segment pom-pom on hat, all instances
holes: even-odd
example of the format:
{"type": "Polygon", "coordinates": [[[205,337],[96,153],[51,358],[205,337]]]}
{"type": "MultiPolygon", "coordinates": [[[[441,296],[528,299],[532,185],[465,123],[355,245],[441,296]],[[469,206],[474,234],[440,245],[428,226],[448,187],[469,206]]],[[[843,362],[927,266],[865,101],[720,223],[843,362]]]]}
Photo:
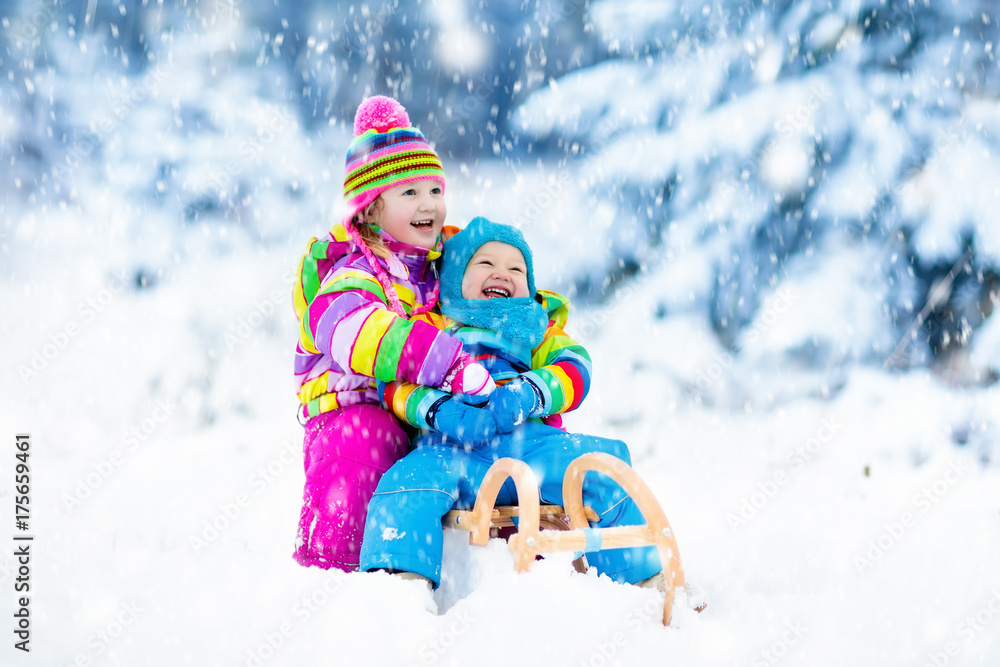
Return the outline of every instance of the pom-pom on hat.
{"type": "Polygon", "coordinates": [[[394,99],[383,96],[375,96],[364,100],[357,110],[354,123],[354,137],[347,152],[344,188],[348,210],[344,220],[345,226],[384,191],[401,184],[430,178],[439,181],[443,190],[445,186],[445,176],[441,161],[419,130],[411,126],[408,115],[404,107],[394,99]]]}

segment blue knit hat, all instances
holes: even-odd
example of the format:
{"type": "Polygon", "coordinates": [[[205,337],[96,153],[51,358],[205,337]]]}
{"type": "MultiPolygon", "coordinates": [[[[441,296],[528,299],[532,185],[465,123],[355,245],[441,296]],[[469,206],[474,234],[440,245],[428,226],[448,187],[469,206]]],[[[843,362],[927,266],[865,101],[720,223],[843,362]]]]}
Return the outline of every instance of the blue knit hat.
{"type": "Polygon", "coordinates": [[[532,254],[530,248],[519,230],[511,226],[495,223],[483,217],[476,217],[461,231],[445,241],[441,272],[441,296],[442,302],[449,298],[462,298],[461,286],[466,267],[481,246],[491,241],[499,241],[515,247],[522,253],[526,264],[529,297],[533,299],[536,293],[533,272],[532,254]]]}
{"type": "Polygon", "coordinates": [[[520,231],[513,227],[477,217],[460,232],[445,241],[440,276],[440,297],[442,314],[465,324],[491,330],[512,341],[533,348],[541,342],[548,322],[547,312],[537,301],[531,250],[520,231]],[[525,298],[474,300],[463,298],[462,284],[465,271],[474,254],[487,242],[497,241],[511,245],[522,253],[525,263],[529,296],[525,298]]]}

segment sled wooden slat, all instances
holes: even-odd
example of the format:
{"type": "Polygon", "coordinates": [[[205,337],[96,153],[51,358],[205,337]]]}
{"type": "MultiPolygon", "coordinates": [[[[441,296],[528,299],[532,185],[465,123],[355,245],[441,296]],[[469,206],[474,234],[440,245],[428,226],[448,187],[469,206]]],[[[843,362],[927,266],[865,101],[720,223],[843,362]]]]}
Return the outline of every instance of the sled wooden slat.
{"type": "MultiPolygon", "coordinates": [[[[558,505],[539,505],[539,527],[551,530],[566,531],[570,530],[567,516],[563,507],[558,505]]],[[[494,507],[490,521],[490,537],[496,537],[496,529],[515,526],[513,518],[519,517],[520,507],[507,505],[494,507]]],[[[444,518],[443,525],[447,528],[456,528],[469,529],[473,522],[471,510],[450,510],[444,518]]],[[[587,567],[585,557],[581,556],[573,561],[574,566],[580,573],[586,573],[587,567]]],[[[590,506],[585,506],[584,510],[589,521],[599,521],[599,516],[590,506]]],[[[557,551],[553,549],[547,551],[557,551]]]]}
{"type": "MultiPolygon", "coordinates": [[[[492,518],[494,522],[498,521],[509,521],[510,517],[519,517],[519,506],[495,506],[492,518]]],[[[544,518],[549,515],[553,518],[560,519],[566,516],[564,508],[558,505],[540,505],[540,516],[544,518]]],[[[598,515],[590,506],[585,506],[584,509],[589,521],[596,521],[600,519],[598,515]]],[[[510,525],[514,525],[511,521],[510,525]]]]}
{"type": "MultiPolygon", "coordinates": [[[[602,549],[626,548],[642,544],[655,544],[655,538],[646,526],[620,526],[600,529],[596,534],[600,536],[602,549]]],[[[561,533],[542,533],[536,538],[535,549],[541,552],[566,551],[586,551],[588,546],[588,536],[583,530],[569,530],[561,533]]]]}
{"type": "Polygon", "coordinates": [[[489,540],[491,526],[511,526],[513,517],[519,517],[518,531],[507,540],[518,571],[528,571],[538,554],[564,551],[581,552],[641,546],[656,546],[663,568],[665,591],[663,623],[669,625],[676,588],[685,588],[685,579],[676,541],[663,510],[645,483],[632,468],[622,461],[604,453],[592,453],[581,456],[572,462],[565,473],[563,487],[563,506],[540,506],[536,478],[526,463],[508,458],[497,460],[486,474],[472,510],[451,510],[444,519],[444,526],[469,530],[471,544],[484,546],[489,540]],[[631,496],[646,520],[646,525],[590,528],[590,522],[599,518],[592,508],[582,505],[582,487],[584,478],[589,471],[600,472],[612,478],[631,496]],[[519,506],[494,506],[499,491],[508,478],[514,480],[519,506]],[[540,527],[554,528],[541,533],[540,527]]]}
{"type": "MultiPolygon", "coordinates": [[[[563,507],[558,505],[539,505],[539,525],[545,528],[557,530],[569,530],[568,518],[563,507]]],[[[513,519],[519,517],[520,508],[516,506],[495,506],[492,512],[490,522],[492,528],[511,527],[515,525],[513,519]]],[[[472,510],[450,510],[444,518],[444,526],[452,528],[464,528],[463,522],[468,526],[471,522],[472,510]]],[[[600,519],[598,515],[590,506],[585,506],[584,510],[589,521],[596,521],[600,519]]]]}

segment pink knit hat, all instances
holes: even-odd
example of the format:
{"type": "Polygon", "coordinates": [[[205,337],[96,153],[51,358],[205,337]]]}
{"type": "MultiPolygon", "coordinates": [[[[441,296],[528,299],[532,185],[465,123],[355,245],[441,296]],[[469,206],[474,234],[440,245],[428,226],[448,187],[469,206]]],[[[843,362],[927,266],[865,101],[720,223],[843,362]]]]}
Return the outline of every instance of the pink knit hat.
{"type": "Polygon", "coordinates": [[[445,185],[445,176],[441,161],[419,130],[411,126],[406,109],[395,100],[384,96],[374,96],[363,101],[357,111],[354,123],[354,137],[347,152],[344,188],[348,212],[343,221],[346,226],[384,191],[401,184],[430,178],[439,181],[443,192],[445,185]]]}

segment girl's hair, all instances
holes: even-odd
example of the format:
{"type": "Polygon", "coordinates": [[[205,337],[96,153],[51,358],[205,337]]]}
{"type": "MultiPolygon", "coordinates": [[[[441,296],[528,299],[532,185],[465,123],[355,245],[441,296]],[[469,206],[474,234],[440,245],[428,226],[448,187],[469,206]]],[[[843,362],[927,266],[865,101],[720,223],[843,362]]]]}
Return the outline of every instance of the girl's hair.
{"type": "MultiPolygon", "coordinates": [[[[358,232],[360,238],[373,254],[384,259],[388,259],[391,255],[391,251],[385,244],[384,240],[372,226],[370,223],[358,221],[359,216],[355,216],[350,223],[358,232]]],[[[366,208],[365,217],[368,217],[380,211],[383,204],[381,194],[366,208]]]]}
{"type": "MultiPolygon", "coordinates": [[[[408,317],[390,277],[385,271],[377,260],[375,256],[386,259],[392,256],[392,252],[385,243],[383,238],[375,230],[371,224],[359,221],[356,215],[347,226],[347,231],[366,258],[375,274],[377,280],[382,288],[391,311],[404,318],[408,317]]],[[[435,280],[435,284],[428,297],[427,303],[413,310],[409,317],[418,315],[433,310],[436,306],[440,290],[439,281],[435,280]]],[[[381,195],[368,207],[368,213],[374,213],[382,209],[381,195]]],[[[435,269],[435,278],[437,274],[435,269]]]]}

